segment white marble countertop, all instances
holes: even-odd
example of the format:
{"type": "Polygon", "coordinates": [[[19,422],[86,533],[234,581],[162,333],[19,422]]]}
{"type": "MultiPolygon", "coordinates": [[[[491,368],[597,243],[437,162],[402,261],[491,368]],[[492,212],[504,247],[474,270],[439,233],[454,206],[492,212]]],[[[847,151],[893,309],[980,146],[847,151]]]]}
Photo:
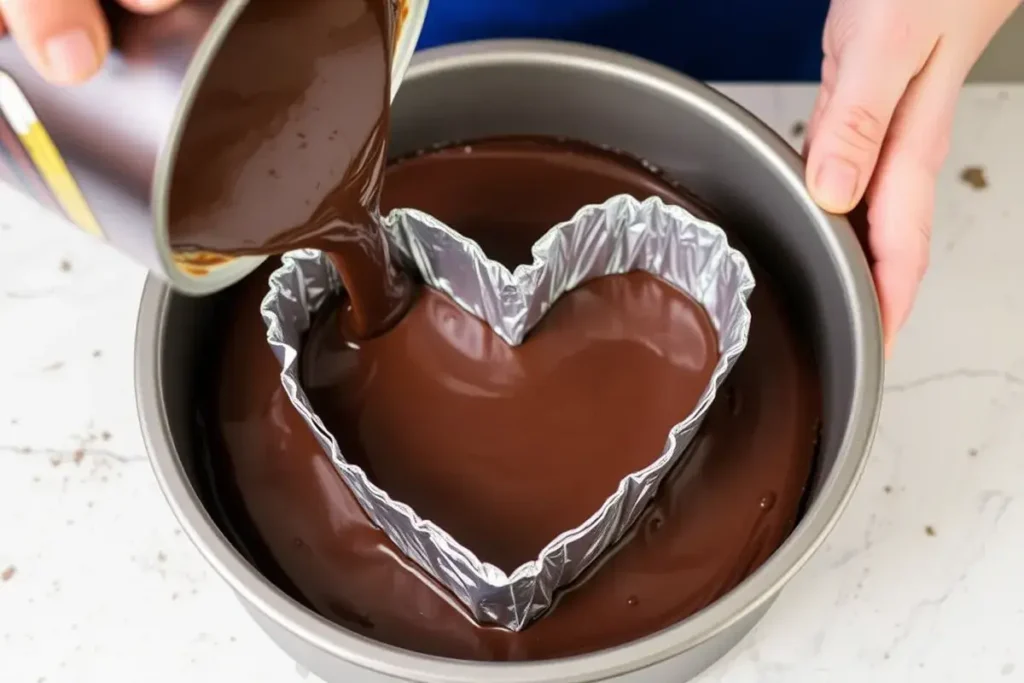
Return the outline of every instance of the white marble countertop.
{"type": "MultiPolygon", "coordinates": [[[[941,179],[932,264],[921,298],[890,365],[882,420],[869,465],[852,503],[825,546],[793,581],[755,631],[700,679],[701,683],[793,683],[826,681],[1024,681],[1024,543],[1024,260],[1024,87],[972,86],[961,99],[951,157],[941,179]],[[989,187],[977,191],[959,179],[966,166],[983,166],[989,187]]],[[[132,363],[135,315],[144,273],[109,249],[49,221],[0,187],[0,459],[0,681],[7,683],[217,682],[296,683],[305,677],[250,621],[228,590],[179,531],[147,465],[135,412],[132,363]]],[[[810,87],[726,87],[727,91],[794,141],[793,124],[805,116],[814,95],[810,87]]]]}

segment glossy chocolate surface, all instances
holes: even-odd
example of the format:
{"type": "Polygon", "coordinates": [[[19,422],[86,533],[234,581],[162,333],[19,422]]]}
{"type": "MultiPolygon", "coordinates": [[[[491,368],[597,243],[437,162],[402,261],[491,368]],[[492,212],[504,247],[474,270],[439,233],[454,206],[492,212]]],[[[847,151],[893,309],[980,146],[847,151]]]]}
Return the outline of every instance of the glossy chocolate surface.
{"type": "MultiPolygon", "coordinates": [[[[749,345],[729,377],[683,464],[668,477],[655,501],[620,547],[576,587],[564,592],[551,612],[520,633],[479,626],[371,525],[302,420],[292,408],[279,382],[280,366],[267,345],[259,307],[271,263],[223,296],[224,308],[209,343],[208,384],[199,386],[200,424],[208,458],[202,480],[205,500],[222,528],[265,575],[298,600],[346,628],[382,642],[434,655],[483,660],[526,660],[567,656],[613,646],[656,632],[691,615],[728,591],[768,558],[794,526],[814,457],[821,412],[818,376],[812,352],[770,275],[753,264],[758,283],[750,302],[753,320],[749,345]]],[[[642,198],[654,194],[698,212],[702,209],[682,192],[630,159],[569,143],[505,140],[454,148],[403,161],[388,171],[383,206],[415,206],[434,214],[512,266],[528,257],[529,246],[551,225],[570,216],[579,207],[625,191],[642,198]]],[[[590,428],[615,430],[631,419],[651,428],[642,412],[663,393],[680,390],[646,376],[610,426],[596,418],[590,428]]],[[[664,304],[664,293],[646,275],[595,280],[602,302],[644,299],[645,291],[664,304]]],[[[396,432],[446,408],[409,397],[401,397],[402,416],[390,424],[396,432]]],[[[504,494],[524,519],[541,517],[543,499],[521,490],[504,494]]],[[[411,314],[430,320],[429,311],[450,312],[450,304],[428,291],[411,314]]],[[[625,312],[597,308],[591,325],[611,324],[599,311],[642,321],[644,310],[625,312]]],[[[490,480],[491,492],[521,484],[528,471],[490,480]]],[[[419,462],[420,475],[443,485],[447,474],[419,462]]],[[[478,541],[501,553],[502,538],[480,532],[478,541]]],[[[479,520],[450,520],[472,531],[479,520]]],[[[392,437],[415,443],[416,431],[392,437]]],[[[671,315],[658,323],[674,330],[671,315]]],[[[637,431],[638,442],[655,436],[637,431]]],[[[626,339],[640,328],[619,331],[626,339]]],[[[577,306],[566,296],[567,314],[577,306]]],[[[429,346],[409,351],[427,355],[429,346]]],[[[593,295],[582,287],[581,301],[593,295]]]]}
{"type": "Polygon", "coordinates": [[[302,382],[314,408],[349,461],[362,467],[378,486],[442,528],[481,559],[510,573],[523,563],[535,559],[544,546],[593,515],[627,475],[647,467],[661,454],[670,428],[692,412],[718,361],[717,336],[704,309],[673,287],[643,272],[594,279],[560,298],[519,347],[510,347],[485,324],[436,291],[425,287],[400,323],[382,335],[353,345],[345,336],[344,305],[328,305],[315,321],[301,354],[302,382]]]}

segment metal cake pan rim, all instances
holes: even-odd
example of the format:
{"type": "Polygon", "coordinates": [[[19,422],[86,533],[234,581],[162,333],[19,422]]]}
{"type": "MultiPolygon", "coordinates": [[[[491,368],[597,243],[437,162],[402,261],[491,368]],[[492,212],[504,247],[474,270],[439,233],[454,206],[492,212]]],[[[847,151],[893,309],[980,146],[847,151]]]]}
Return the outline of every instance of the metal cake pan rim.
{"type": "Polygon", "coordinates": [[[446,659],[403,650],[353,634],[300,606],[258,574],[218,530],[193,489],[175,451],[162,398],[159,366],[164,340],[162,322],[171,292],[165,284],[151,277],[144,288],[138,320],[135,358],[137,403],[147,449],[161,489],[186,532],[208,562],[249,605],[307,643],[335,657],[375,672],[408,680],[477,683],[483,671],[489,681],[544,683],[558,681],[590,681],[642,669],[686,652],[715,637],[770,601],[821,545],[847,505],[866,463],[880,408],[883,377],[883,358],[880,315],[867,261],[847,220],[821,212],[804,189],[802,164],[795,151],[749,112],[708,86],[666,68],[610,50],[554,41],[520,40],[490,40],[432,49],[417,55],[409,69],[407,81],[436,72],[497,65],[510,66],[558,65],[636,83],[675,99],[722,124],[784,181],[819,228],[842,282],[853,322],[852,353],[857,366],[851,409],[834,464],[819,493],[791,535],[763,565],[729,593],[691,617],[650,636],[609,649],[569,658],[521,663],[485,663],[446,659]]]}

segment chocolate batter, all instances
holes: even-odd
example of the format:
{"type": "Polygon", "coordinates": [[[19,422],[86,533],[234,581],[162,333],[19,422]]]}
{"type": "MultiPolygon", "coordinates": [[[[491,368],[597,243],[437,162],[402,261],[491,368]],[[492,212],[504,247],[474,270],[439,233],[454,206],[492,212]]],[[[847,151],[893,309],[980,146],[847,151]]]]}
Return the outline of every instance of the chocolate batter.
{"type": "MultiPolygon", "coordinates": [[[[264,574],[296,599],[348,629],[378,641],[434,655],[483,660],[526,660],[566,656],[618,645],[655,632],[688,617],[728,591],[767,559],[793,528],[813,459],[820,416],[819,380],[810,347],[801,336],[772,278],[754,264],[758,285],[750,301],[753,319],[749,344],[708,415],[683,466],[674,471],[629,537],[585,580],[562,594],[551,612],[520,633],[477,626],[451,598],[405,558],[368,520],[301,418],[293,410],[279,382],[279,364],[268,347],[258,305],[265,292],[270,264],[224,296],[223,326],[210,336],[209,384],[197,387],[202,443],[209,451],[202,479],[204,498],[223,529],[264,574]]],[[[398,164],[388,174],[383,206],[415,206],[431,212],[513,266],[540,234],[584,205],[624,191],[642,198],[654,194],[699,211],[683,193],[633,161],[583,147],[535,141],[498,141],[433,153],[398,164]]],[[[540,518],[546,499],[520,489],[523,479],[502,470],[480,483],[484,468],[443,471],[444,460],[433,473],[425,462],[419,472],[435,485],[461,477],[520,504],[508,513],[540,518]]],[[[636,423],[636,441],[654,440],[644,413],[657,398],[678,390],[648,376],[611,414],[594,415],[589,426],[596,435],[636,423]]],[[[658,290],[647,277],[601,279],[578,295],[581,301],[622,301],[641,292],[658,290]]],[[[446,406],[408,396],[401,401],[402,416],[389,424],[396,433],[429,416],[444,421],[446,406]]],[[[520,449],[514,468],[543,476],[556,467],[541,449],[520,449]]],[[[454,338],[433,334],[431,345],[408,350],[421,358],[454,338]]],[[[446,309],[445,301],[427,293],[434,306],[417,307],[413,315],[446,309]]],[[[479,538],[499,555],[502,537],[479,538]]],[[[623,319],[643,320],[644,310],[619,312],[623,319]]],[[[471,531],[478,520],[446,520],[471,531]]],[[[580,489],[588,489],[590,472],[580,472],[580,489]]],[[[545,405],[554,414],[566,407],[553,400],[545,405]]],[[[415,442],[416,432],[388,437],[415,442]]]]}
{"type": "Polygon", "coordinates": [[[222,255],[271,254],[307,247],[329,251],[351,296],[349,316],[353,333],[364,338],[381,332],[397,321],[409,303],[411,288],[408,278],[393,266],[379,224],[380,183],[385,164],[390,102],[390,63],[398,12],[396,0],[252,0],[226,37],[197,93],[177,153],[170,193],[169,235],[172,248],[201,264],[209,252],[222,255]]]}
{"type": "Polygon", "coordinates": [[[302,383],[316,411],[351,463],[360,465],[381,488],[445,530],[480,558],[510,573],[522,563],[535,559],[545,545],[594,514],[626,475],[649,466],[662,451],[669,429],[693,411],[718,361],[717,336],[705,309],[682,293],[651,275],[638,273],[600,277],[561,297],[520,346],[512,348],[483,323],[436,290],[425,289],[403,319],[385,334],[355,346],[346,341],[338,312],[345,308],[328,303],[317,318],[302,352],[302,383]]]}

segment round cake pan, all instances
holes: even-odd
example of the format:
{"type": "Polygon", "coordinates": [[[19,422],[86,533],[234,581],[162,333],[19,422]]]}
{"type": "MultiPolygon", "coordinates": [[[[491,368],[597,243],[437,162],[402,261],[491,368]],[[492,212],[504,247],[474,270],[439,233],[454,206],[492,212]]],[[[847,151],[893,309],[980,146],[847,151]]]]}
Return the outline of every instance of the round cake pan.
{"type": "Polygon", "coordinates": [[[585,656],[543,662],[494,664],[445,660],[388,647],[353,634],[298,605],[253,569],[219,531],[193,487],[197,461],[191,399],[203,334],[216,302],[180,296],[151,277],[142,299],[137,331],[136,382],[140,415],[154,469],[169,502],[190,539],[236,593],[258,624],[301,665],[329,683],[349,681],[481,682],[682,681],[696,675],[734,646],[761,618],[779,592],[824,540],[851,496],[869,450],[880,406],[883,366],[878,306],[866,259],[847,221],[819,211],[804,189],[800,159],[788,145],[741,107],[709,88],[669,70],[619,54],[593,48],[549,42],[491,41],[430,50],[417,56],[394,104],[392,153],[397,156],[441,143],[496,135],[533,134],[570,137],[618,148],[650,161],[715,206],[761,263],[780,279],[813,340],[823,382],[824,417],[819,458],[805,514],[790,537],[765,564],[723,598],[688,619],[650,637],[585,656]]]}

